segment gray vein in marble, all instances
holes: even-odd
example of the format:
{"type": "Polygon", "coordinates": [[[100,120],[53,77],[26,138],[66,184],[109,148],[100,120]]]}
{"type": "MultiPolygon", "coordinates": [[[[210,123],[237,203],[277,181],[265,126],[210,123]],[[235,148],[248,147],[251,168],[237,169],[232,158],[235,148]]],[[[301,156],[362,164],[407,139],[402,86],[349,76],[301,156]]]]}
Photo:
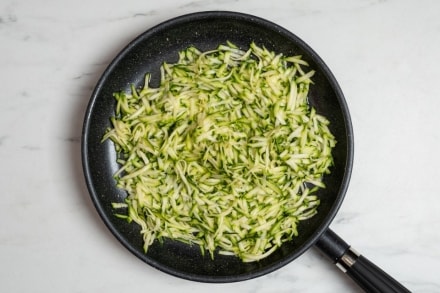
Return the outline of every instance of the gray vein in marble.
{"type": "Polygon", "coordinates": [[[91,72],[87,72],[85,73],[81,73],[78,75],[72,78],[75,80],[77,80],[89,77],[89,76],[93,76],[96,74],[91,72]]]}
{"type": "Polygon", "coordinates": [[[336,224],[350,224],[354,219],[358,217],[358,214],[356,213],[339,213],[335,219],[334,222],[336,224]]]}
{"type": "Polygon", "coordinates": [[[14,23],[18,21],[18,20],[17,16],[12,14],[7,14],[9,15],[1,16],[0,17],[0,25],[4,25],[14,23]]]}
{"type": "Polygon", "coordinates": [[[136,13],[131,17],[147,17],[157,15],[159,14],[157,10],[151,10],[145,13],[136,13]]]}
{"type": "Polygon", "coordinates": [[[132,20],[134,18],[142,18],[154,16],[158,14],[159,13],[155,10],[149,10],[149,11],[130,14],[117,17],[111,17],[104,19],[102,19],[98,22],[94,20],[85,22],[86,21],[83,22],[79,25],[75,25],[75,27],[73,28],[80,29],[88,29],[92,27],[98,26],[103,24],[108,25],[112,23],[116,23],[121,22],[132,20]]]}
{"type": "Polygon", "coordinates": [[[8,138],[9,140],[9,136],[7,135],[3,135],[5,136],[0,136],[0,145],[1,147],[8,138]]]}
{"type": "Polygon", "coordinates": [[[79,143],[81,140],[81,138],[77,136],[73,136],[71,137],[63,138],[59,138],[63,141],[71,143],[79,143]]]}
{"type": "Polygon", "coordinates": [[[381,4],[387,2],[387,0],[364,0],[363,2],[367,3],[365,4],[371,6],[381,4]]]}
{"type": "Polygon", "coordinates": [[[192,1],[178,7],[179,8],[181,9],[186,8],[197,8],[209,6],[209,5],[214,4],[218,5],[219,4],[232,4],[238,2],[238,0],[213,0],[207,1],[203,0],[200,0],[196,1],[192,1]]]}
{"type": "Polygon", "coordinates": [[[41,147],[33,145],[24,145],[21,147],[23,150],[32,151],[37,151],[41,150],[41,147]]]}

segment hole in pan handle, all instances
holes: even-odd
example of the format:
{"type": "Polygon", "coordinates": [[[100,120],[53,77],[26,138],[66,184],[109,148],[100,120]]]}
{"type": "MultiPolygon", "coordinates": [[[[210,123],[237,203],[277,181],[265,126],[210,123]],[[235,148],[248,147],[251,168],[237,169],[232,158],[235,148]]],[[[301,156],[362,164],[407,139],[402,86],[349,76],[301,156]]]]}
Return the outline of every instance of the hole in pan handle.
{"type": "Polygon", "coordinates": [[[316,245],[321,252],[328,257],[345,273],[349,276],[363,289],[367,292],[376,292],[381,293],[396,292],[410,292],[409,290],[381,269],[364,257],[358,253],[332,230],[330,228],[322,234],[316,245]]]}

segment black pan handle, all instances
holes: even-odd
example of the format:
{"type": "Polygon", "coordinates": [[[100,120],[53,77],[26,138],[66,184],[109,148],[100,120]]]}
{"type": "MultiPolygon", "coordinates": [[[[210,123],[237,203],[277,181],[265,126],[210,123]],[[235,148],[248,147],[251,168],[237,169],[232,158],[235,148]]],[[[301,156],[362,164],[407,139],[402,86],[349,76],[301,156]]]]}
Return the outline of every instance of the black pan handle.
{"type": "Polygon", "coordinates": [[[327,256],[344,272],[348,275],[363,289],[367,292],[390,293],[410,292],[409,290],[367,259],[358,253],[353,249],[341,238],[335,233],[329,229],[323,233],[318,241],[317,240],[316,246],[327,256]]]}

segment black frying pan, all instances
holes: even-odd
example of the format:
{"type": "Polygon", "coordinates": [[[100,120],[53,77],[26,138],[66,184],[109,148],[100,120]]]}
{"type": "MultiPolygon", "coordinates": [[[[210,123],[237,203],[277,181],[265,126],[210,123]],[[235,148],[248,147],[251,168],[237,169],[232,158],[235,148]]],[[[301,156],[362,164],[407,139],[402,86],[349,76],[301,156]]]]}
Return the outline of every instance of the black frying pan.
{"type": "Polygon", "coordinates": [[[321,59],[310,47],[297,37],[278,25],[250,15],[231,12],[201,12],[174,18],[148,30],[133,41],[116,57],[103,74],[92,95],[85,117],[82,139],[82,159],[87,186],[97,210],[109,229],[124,246],[143,261],[160,270],[175,276],[191,280],[205,282],[234,282],[261,276],[284,266],[315,245],[335,262],[341,269],[349,274],[368,292],[408,292],[405,288],[350,248],[347,244],[328,228],[343,200],[351,174],[353,155],[353,135],[349,112],[343,95],[333,75],[321,59]],[[114,216],[114,211],[111,206],[111,202],[120,202],[126,196],[125,192],[116,188],[113,174],[117,171],[116,156],[112,143],[108,141],[101,143],[101,139],[105,131],[110,125],[110,118],[115,113],[115,101],[112,94],[122,90],[129,91],[132,83],[139,87],[143,85],[145,73],[152,72],[152,85],[159,85],[159,68],[164,61],[171,62],[177,61],[177,52],[193,45],[203,51],[215,48],[228,40],[243,48],[247,48],[252,41],[273,51],[287,55],[301,55],[316,72],[313,85],[310,90],[309,101],[319,112],[330,120],[330,129],[338,141],[333,153],[335,164],[330,175],[323,178],[327,188],[318,192],[321,202],[317,216],[299,224],[299,236],[284,244],[274,253],[259,262],[243,263],[237,257],[217,255],[212,260],[208,253],[203,257],[198,246],[191,246],[166,239],[163,243],[154,243],[145,255],[139,228],[136,224],[130,224],[114,216]]]}

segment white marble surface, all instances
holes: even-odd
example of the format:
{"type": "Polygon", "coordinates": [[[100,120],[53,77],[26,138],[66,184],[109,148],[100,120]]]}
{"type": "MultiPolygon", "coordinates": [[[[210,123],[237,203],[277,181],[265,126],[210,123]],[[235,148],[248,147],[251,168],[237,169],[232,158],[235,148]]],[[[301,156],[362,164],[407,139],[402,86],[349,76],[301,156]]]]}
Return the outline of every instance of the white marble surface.
{"type": "Polygon", "coordinates": [[[313,249],[285,267],[269,275],[245,282],[229,284],[206,284],[190,282],[166,275],[144,264],[123,248],[105,227],[93,207],[85,186],[80,159],[80,135],[85,108],[95,83],[109,62],[126,43],[151,26],[177,15],[204,10],[231,10],[253,14],[275,22],[292,31],[314,48],[330,67],[340,83],[351,111],[355,135],[355,161],[351,183],[344,203],[331,227],[355,247],[414,292],[440,292],[440,188],[439,184],[440,150],[440,1],[359,0],[315,1],[239,1],[225,0],[97,1],[1,0],[0,5],[0,172],[0,286],[2,292],[231,292],[360,292],[350,280],[313,249]]]}

